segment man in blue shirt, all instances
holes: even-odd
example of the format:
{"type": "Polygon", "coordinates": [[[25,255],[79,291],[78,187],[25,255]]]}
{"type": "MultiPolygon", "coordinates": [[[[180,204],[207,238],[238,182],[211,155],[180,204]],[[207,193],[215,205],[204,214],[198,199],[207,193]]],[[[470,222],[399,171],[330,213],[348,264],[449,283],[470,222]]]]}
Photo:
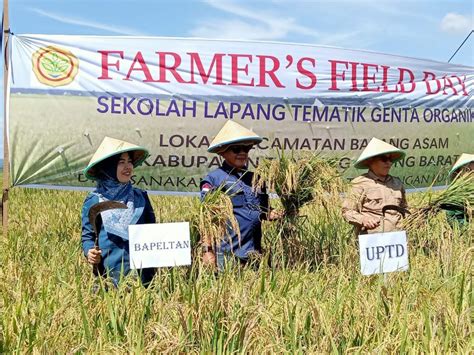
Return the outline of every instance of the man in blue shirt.
{"type": "Polygon", "coordinates": [[[203,263],[207,265],[217,265],[218,270],[222,271],[225,265],[226,259],[235,258],[242,264],[247,263],[252,254],[260,255],[262,248],[261,244],[262,234],[261,220],[274,220],[281,217],[281,213],[270,210],[268,196],[266,191],[255,191],[252,186],[253,173],[247,170],[248,154],[254,145],[262,141],[262,138],[244,127],[232,121],[228,121],[223,127],[211,143],[208,151],[222,156],[224,161],[221,166],[207,175],[201,182],[201,199],[210,190],[221,187],[231,198],[234,215],[239,225],[240,237],[236,231],[230,229],[227,235],[223,237],[219,245],[212,245],[207,241],[203,241],[203,263]]]}

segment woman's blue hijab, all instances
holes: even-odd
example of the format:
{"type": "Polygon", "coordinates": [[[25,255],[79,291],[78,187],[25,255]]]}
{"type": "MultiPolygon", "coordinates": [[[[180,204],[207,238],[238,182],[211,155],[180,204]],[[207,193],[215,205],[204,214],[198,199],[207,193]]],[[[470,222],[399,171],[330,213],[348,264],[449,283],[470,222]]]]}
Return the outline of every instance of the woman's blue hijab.
{"type": "MultiPolygon", "coordinates": [[[[129,240],[128,233],[128,226],[131,224],[136,224],[144,210],[145,202],[143,194],[133,189],[131,182],[125,183],[119,182],[117,176],[117,168],[121,153],[105,159],[98,167],[99,172],[97,176],[97,186],[95,192],[99,197],[99,201],[103,201],[112,200],[122,202],[127,205],[127,209],[114,209],[102,212],[101,215],[103,225],[107,233],[115,234],[125,240],[129,240]]],[[[133,152],[128,152],[129,156],[133,159],[133,152]]]]}

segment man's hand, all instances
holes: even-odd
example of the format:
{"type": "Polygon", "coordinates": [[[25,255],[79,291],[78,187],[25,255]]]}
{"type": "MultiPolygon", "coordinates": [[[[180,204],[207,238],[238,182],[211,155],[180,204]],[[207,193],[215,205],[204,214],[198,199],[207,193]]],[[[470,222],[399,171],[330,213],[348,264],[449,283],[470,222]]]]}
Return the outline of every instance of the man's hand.
{"type": "Polygon", "coordinates": [[[216,265],[216,257],[214,253],[215,252],[209,251],[208,252],[204,252],[202,255],[202,259],[203,265],[213,267],[217,266],[216,265]]]}
{"type": "Polygon", "coordinates": [[[284,217],[285,213],[284,211],[280,210],[272,210],[268,213],[267,220],[270,221],[278,220],[284,217]]]}
{"type": "Polygon", "coordinates": [[[374,217],[364,217],[362,221],[362,226],[367,230],[371,230],[379,226],[381,221],[380,222],[380,218],[374,217]]]}
{"type": "Polygon", "coordinates": [[[99,264],[102,258],[101,256],[102,252],[98,247],[93,247],[95,248],[89,249],[87,256],[87,260],[89,264],[95,265],[99,264]]]}

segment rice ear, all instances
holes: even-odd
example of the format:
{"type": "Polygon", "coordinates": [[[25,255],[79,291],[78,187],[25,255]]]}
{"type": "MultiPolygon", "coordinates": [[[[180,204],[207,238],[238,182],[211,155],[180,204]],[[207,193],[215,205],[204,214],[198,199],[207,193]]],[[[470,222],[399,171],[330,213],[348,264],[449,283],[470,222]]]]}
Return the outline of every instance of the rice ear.
{"type": "Polygon", "coordinates": [[[337,158],[332,158],[324,157],[318,154],[299,154],[297,157],[293,152],[289,154],[279,150],[277,158],[269,158],[261,160],[259,165],[256,170],[253,183],[256,188],[266,185],[270,191],[276,192],[280,198],[283,206],[287,215],[297,215],[300,209],[306,204],[312,202],[319,196],[328,192],[340,192],[344,187],[344,183],[337,169],[337,158]]]}
{"type": "Polygon", "coordinates": [[[408,229],[420,229],[426,225],[428,218],[432,217],[441,211],[443,205],[448,205],[457,206],[466,210],[466,213],[472,213],[472,206],[474,206],[474,172],[471,172],[459,175],[450,183],[446,189],[440,192],[436,192],[431,189],[424,192],[418,204],[413,210],[412,214],[407,218],[404,224],[408,229]]]}
{"type": "Polygon", "coordinates": [[[233,207],[230,196],[227,194],[227,190],[222,186],[208,192],[200,203],[195,214],[194,220],[197,220],[197,228],[202,242],[208,245],[218,245],[228,234],[229,229],[235,231],[240,239],[240,231],[238,223],[233,213],[233,207]]]}

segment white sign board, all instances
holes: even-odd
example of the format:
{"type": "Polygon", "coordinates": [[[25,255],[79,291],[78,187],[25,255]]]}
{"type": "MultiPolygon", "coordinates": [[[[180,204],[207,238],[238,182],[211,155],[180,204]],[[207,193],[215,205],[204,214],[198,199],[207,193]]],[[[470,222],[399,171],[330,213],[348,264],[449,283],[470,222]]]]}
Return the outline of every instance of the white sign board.
{"type": "Polygon", "coordinates": [[[191,248],[189,226],[189,222],[181,222],[177,223],[168,223],[152,224],[130,225],[129,230],[130,269],[138,269],[154,267],[169,267],[187,265],[191,265],[191,248]]]}
{"type": "Polygon", "coordinates": [[[407,271],[409,266],[408,255],[407,240],[405,231],[359,235],[360,261],[362,275],[369,275],[379,273],[384,273],[398,271],[407,271]]]}

